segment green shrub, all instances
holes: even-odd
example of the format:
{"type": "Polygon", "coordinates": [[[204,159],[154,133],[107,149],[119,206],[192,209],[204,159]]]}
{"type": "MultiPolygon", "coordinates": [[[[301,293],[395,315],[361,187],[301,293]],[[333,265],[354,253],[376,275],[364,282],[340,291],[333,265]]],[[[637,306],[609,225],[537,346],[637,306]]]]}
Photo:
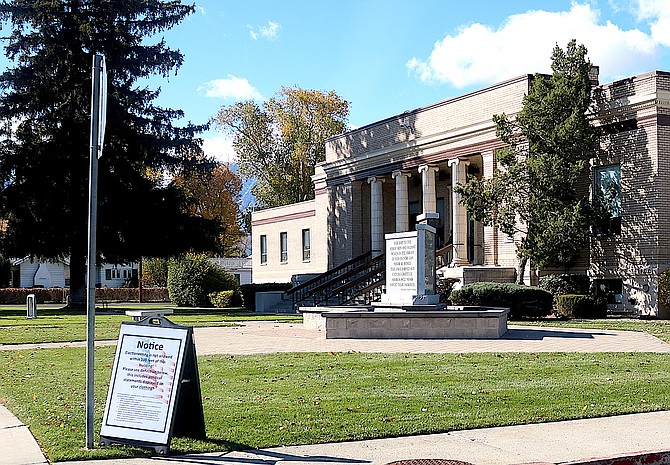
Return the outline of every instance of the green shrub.
{"type": "Polygon", "coordinates": [[[454,285],[461,280],[454,278],[438,278],[436,281],[436,293],[439,294],[441,303],[450,303],[450,295],[453,289],[454,285]]]}
{"type": "Polygon", "coordinates": [[[547,316],[551,313],[553,297],[548,291],[536,287],[505,283],[478,282],[469,284],[451,292],[450,299],[454,305],[471,305],[505,307],[510,309],[510,318],[534,318],[547,316]]]}
{"type": "Polygon", "coordinates": [[[168,265],[168,260],[163,258],[144,257],[142,261],[142,284],[146,287],[167,287],[168,265]]]}
{"type": "Polygon", "coordinates": [[[255,310],[255,295],[257,292],[286,291],[292,287],[291,283],[261,283],[259,284],[245,284],[240,286],[240,290],[242,295],[242,299],[246,308],[250,310],[255,310]]]}
{"type": "Polygon", "coordinates": [[[588,294],[590,285],[590,280],[588,276],[575,274],[552,274],[540,278],[539,283],[539,287],[551,293],[555,298],[560,295],[571,294],[588,294]]]}
{"type": "MultiPolygon", "coordinates": [[[[235,277],[207,259],[204,254],[188,254],[182,257],[170,259],[168,265],[168,277],[167,281],[170,300],[177,306],[208,307],[212,305],[209,297],[210,293],[228,290],[238,291],[239,285],[235,277]]],[[[239,292],[237,302],[233,298],[233,304],[239,303],[239,292]]]]}
{"type": "Polygon", "coordinates": [[[224,291],[214,292],[209,294],[209,298],[212,305],[217,308],[230,308],[233,301],[235,290],[226,290],[224,291]]]}
{"type": "Polygon", "coordinates": [[[602,318],[606,318],[607,314],[607,305],[604,299],[589,295],[569,294],[561,295],[556,298],[556,305],[555,312],[557,316],[565,318],[586,318],[591,319],[602,318]]]}
{"type": "Polygon", "coordinates": [[[666,270],[659,275],[658,290],[658,302],[667,308],[670,308],[670,270],[666,270]]]}

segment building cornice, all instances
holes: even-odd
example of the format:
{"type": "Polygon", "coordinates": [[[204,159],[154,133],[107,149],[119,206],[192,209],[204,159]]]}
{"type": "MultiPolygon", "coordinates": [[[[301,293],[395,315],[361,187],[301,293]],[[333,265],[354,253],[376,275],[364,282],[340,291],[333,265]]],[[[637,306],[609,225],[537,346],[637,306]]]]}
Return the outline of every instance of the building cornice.
{"type": "Polygon", "coordinates": [[[484,138],[488,135],[495,137],[495,123],[490,120],[474,124],[399,143],[377,150],[368,152],[349,158],[344,158],[320,164],[327,179],[345,176],[351,173],[364,172],[374,167],[400,165],[410,160],[419,159],[427,155],[434,153],[439,149],[438,153],[443,154],[453,149],[458,149],[463,141],[467,141],[477,137],[484,138]]]}

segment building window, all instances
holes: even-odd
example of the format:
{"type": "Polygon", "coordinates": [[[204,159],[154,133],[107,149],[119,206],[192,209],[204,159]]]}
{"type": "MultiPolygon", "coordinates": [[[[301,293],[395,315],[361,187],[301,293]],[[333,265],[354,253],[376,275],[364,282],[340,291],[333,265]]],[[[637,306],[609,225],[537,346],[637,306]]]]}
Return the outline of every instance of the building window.
{"type": "Polygon", "coordinates": [[[284,263],[288,262],[288,243],[287,232],[281,232],[280,235],[280,263],[284,263]]]}
{"type": "Polygon", "coordinates": [[[623,301],[622,294],[623,284],[621,279],[600,279],[595,281],[595,290],[596,296],[605,298],[608,304],[621,304],[623,301]]]}
{"type": "Polygon", "coordinates": [[[267,236],[265,235],[261,235],[260,238],[260,263],[262,264],[266,264],[267,262],[267,236]]]}
{"type": "Polygon", "coordinates": [[[594,199],[596,204],[603,212],[603,216],[597,225],[595,229],[596,234],[601,235],[621,234],[621,177],[619,165],[598,167],[594,169],[594,199]]]}
{"type": "Polygon", "coordinates": [[[310,229],[302,229],[302,253],[303,261],[308,262],[311,258],[311,236],[310,229]]]}
{"type": "Polygon", "coordinates": [[[119,279],[121,278],[121,273],[119,269],[115,268],[110,268],[112,269],[106,269],[105,272],[105,278],[106,280],[119,279]]]}

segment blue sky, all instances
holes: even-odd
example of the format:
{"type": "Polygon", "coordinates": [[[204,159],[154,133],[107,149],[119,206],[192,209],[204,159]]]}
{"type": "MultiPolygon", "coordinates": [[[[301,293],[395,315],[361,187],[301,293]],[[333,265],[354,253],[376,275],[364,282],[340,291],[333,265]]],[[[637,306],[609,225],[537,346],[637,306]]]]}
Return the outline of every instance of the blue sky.
{"type": "MultiPolygon", "coordinates": [[[[185,53],[185,62],[176,76],[154,82],[162,87],[161,105],[184,109],[187,119],[197,123],[208,121],[224,105],[251,98],[261,101],[272,96],[283,86],[297,86],[307,89],[333,90],[350,103],[350,126],[357,127],[526,73],[549,71],[551,48],[557,43],[563,47],[572,37],[587,46],[591,62],[600,66],[601,83],[657,69],[670,70],[670,0],[596,0],[590,1],[464,0],[246,0],[196,0],[197,11],[182,23],[164,35],[169,45],[185,53]]],[[[234,155],[226,136],[213,130],[204,135],[206,153],[229,161],[234,155]]]]}
{"type": "MultiPolygon", "coordinates": [[[[163,34],[169,46],[185,53],[185,62],[176,75],[150,81],[150,87],[162,87],[159,105],[185,110],[186,120],[201,124],[213,117],[222,106],[251,98],[261,101],[272,96],[283,86],[297,86],[307,89],[333,90],[350,103],[350,126],[357,127],[526,73],[549,71],[551,49],[557,43],[563,47],[572,37],[587,46],[591,62],[600,66],[601,83],[657,69],[670,71],[670,0],[385,0],[195,0],[197,11],[179,25],[163,34]]],[[[225,135],[213,130],[204,135],[206,153],[225,161],[235,156],[225,135]]]]}

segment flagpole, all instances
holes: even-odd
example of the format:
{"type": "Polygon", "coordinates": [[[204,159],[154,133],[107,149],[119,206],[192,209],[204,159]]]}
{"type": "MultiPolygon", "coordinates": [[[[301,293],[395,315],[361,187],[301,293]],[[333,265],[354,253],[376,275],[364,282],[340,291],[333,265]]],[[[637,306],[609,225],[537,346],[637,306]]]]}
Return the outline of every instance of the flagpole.
{"type": "Polygon", "coordinates": [[[103,71],[104,61],[103,56],[95,54],[93,58],[92,75],[91,118],[90,147],[89,193],[88,232],[87,275],[87,340],[86,363],[86,447],[91,450],[94,446],[94,382],[95,318],[95,291],[97,279],[96,273],[97,269],[96,263],[97,195],[98,167],[98,157],[101,150],[100,134],[101,130],[101,76],[103,71]]]}

